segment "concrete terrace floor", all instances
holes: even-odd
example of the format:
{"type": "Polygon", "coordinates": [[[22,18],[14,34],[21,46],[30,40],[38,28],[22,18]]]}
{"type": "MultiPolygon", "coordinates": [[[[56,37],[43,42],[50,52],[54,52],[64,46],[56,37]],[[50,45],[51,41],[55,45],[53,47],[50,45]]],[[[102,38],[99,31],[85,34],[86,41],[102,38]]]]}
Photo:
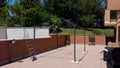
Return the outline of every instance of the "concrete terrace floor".
{"type": "Polygon", "coordinates": [[[71,46],[67,46],[56,49],[43,53],[36,55],[37,59],[38,60],[32,61],[31,58],[27,58],[13,63],[2,66],[0,68],[107,68],[106,66],[106,62],[102,60],[103,56],[102,56],[103,54],[99,52],[106,46],[102,45],[90,46],[86,45],[86,49],[87,51],[86,53],[84,52],[83,51],[84,48],[82,44],[77,44],[76,49],[77,47],[76,51],[77,49],[77,61],[78,59],[79,63],[72,63],[74,53],[73,52],[73,44],[69,45],[71,46]]]}

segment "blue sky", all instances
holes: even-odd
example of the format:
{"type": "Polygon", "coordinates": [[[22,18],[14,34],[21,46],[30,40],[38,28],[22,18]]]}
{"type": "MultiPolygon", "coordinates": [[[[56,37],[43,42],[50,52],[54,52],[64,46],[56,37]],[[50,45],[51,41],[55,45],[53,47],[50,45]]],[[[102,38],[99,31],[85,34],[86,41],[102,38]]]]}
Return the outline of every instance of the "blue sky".
{"type": "MultiPolygon", "coordinates": [[[[12,5],[17,1],[19,0],[6,0],[8,1],[10,5],[12,5]]],[[[40,0],[41,2],[42,4],[44,0],[40,0]]]]}
{"type": "Polygon", "coordinates": [[[7,2],[11,5],[13,5],[15,1],[16,0],[7,0],[7,2]]]}

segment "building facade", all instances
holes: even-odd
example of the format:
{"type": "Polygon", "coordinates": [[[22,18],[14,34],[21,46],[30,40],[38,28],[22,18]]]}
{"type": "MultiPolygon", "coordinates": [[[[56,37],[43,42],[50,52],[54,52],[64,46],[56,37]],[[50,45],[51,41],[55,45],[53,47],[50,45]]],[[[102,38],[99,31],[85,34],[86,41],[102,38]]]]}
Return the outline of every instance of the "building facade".
{"type": "Polygon", "coordinates": [[[106,0],[106,7],[104,19],[105,19],[104,25],[107,26],[114,27],[115,29],[115,33],[116,43],[117,45],[115,46],[120,46],[120,3],[119,5],[120,1],[120,0],[106,0]]]}

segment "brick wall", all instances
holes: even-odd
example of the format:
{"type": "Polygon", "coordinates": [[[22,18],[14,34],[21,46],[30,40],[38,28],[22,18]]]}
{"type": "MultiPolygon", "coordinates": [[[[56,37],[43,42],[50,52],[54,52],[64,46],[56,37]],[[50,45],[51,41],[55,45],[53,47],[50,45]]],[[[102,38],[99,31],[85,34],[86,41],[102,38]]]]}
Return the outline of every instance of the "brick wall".
{"type": "MultiPolygon", "coordinates": [[[[57,40],[56,42],[57,37],[56,39],[57,36],[55,35],[51,35],[51,37],[47,38],[39,38],[35,39],[35,49],[37,53],[38,53],[49,50],[54,49],[57,47],[56,44],[57,46],[57,40]]],[[[23,45],[25,44],[25,40],[16,40],[15,44],[12,46],[11,51],[11,58],[16,58],[21,57],[18,59],[22,58],[27,57],[25,56],[29,54],[27,46],[23,45]]],[[[10,57],[9,54],[10,54],[9,47],[9,40],[5,41],[0,41],[0,64],[5,63],[7,63],[8,62],[10,57]]],[[[65,46],[65,40],[70,40],[70,41],[72,44],[74,40],[74,36],[72,35],[58,35],[58,43],[58,47],[65,46]]],[[[95,35],[95,44],[101,44],[105,45],[106,44],[106,40],[105,36],[103,36],[95,35]]],[[[80,43],[80,44],[84,43],[84,35],[76,35],[76,43],[80,43]]],[[[86,43],[90,42],[89,41],[89,36],[91,35],[86,35],[85,39],[86,37],[86,43]]],[[[32,39],[29,40],[33,41],[32,39]]]]}
{"type": "MultiPolygon", "coordinates": [[[[51,35],[51,37],[49,38],[41,38],[35,39],[35,49],[37,53],[38,53],[52,49],[55,49],[57,46],[56,47],[57,44],[56,39],[57,39],[55,35],[51,35]]],[[[15,58],[14,59],[19,57],[23,58],[27,56],[24,56],[29,54],[27,46],[23,45],[25,44],[25,40],[16,40],[15,44],[12,46],[11,51],[11,58],[15,58]]],[[[0,59],[0,64],[6,63],[9,62],[9,57],[10,59],[9,52],[10,52],[9,49],[9,40],[7,41],[0,41],[0,56],[1,54],[0,59]]],[[[58,47],[65,46],[65,42],[66,38],[69,39],[69,35],[59,35],[58,37],[58,47]]],[[[31,39],[30,39],[31,41],[33,40],[31,39]]]]}
{"type": "MultiPolygon", "coordinates": [[[[95,36],[95,44],[99,44],[106,45],[106,36],[102,35],[85,35],[85,38],[84,35],[76,35],[76,43],[81,44],[85,43],[84,42],[84,37],[85,39],[86,44],[90,43],[89,42],[89,37],[91,36],[95,36]]],[[[74,35],[70,35],[70,39],[73,44],[74,41],[74,35]]]]}

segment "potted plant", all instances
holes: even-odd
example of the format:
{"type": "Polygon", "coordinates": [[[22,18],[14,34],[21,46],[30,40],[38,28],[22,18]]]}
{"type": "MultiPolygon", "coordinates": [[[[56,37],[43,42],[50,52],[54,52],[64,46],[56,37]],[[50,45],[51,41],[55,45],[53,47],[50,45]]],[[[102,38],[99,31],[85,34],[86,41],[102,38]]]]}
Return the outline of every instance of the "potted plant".
{"type": "Polygon", "coordinates": [[[71,44],[69,40],[66,40],[66,44],[67,46],[71,44]]]}

